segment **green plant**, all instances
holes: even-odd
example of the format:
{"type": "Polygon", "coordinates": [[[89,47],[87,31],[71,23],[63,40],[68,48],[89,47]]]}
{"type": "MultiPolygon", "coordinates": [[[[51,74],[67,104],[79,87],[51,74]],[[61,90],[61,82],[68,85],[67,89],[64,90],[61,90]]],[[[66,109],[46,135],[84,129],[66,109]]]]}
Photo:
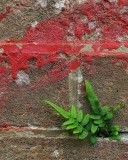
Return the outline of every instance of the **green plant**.
{"type": "Polygon", "coordinates": [[[85,114],[87,115],[83,116],[83,111],[81,110],[77,111],[75,106],[73,105],[71,105],[71,111],[69,112],[65,111],[65,110],[49,101],[45,100],[41,100],[47,103],[53,108],[62,116],[66,119],[67,119],[62,125],[62,127],[66,126],[66,130],[73,130],[73,134],[78,134],[78,138],[80,139],[84,139],[88,136],[90,136],[91,144],[94,145],[97,141],[97,137],[109,137],[110,142],[111,141],[113,140],[117,140],[119,141],[121,139],[119,135],[118,136],[119,127],[112,124],[113,117],[115,112],[120,109],[124,108],[125,104],[118,105],[113,108],[109,110],[109,108],[107,105],[102,108],[99,103],[99,101],[93,90],[93,89],[90,83],[86,80],[85,79],[86,90],[86,94],[87,92],[88,99],[91,105],[91,107],[94,113],[92,114],[85,114]]]}

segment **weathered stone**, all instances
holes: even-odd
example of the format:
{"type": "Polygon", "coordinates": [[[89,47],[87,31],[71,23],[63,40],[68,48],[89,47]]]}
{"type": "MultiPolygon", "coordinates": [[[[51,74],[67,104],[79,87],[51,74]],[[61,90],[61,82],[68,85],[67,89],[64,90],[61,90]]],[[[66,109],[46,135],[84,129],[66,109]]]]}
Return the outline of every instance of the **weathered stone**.
{"type": "Polygon", "coordinates": [[[60,127],[64,120],[52,107],[44,102],[40,101],[43,100],[48,100],[67,110],[69,110],[69,88],[68,71],[67,73],[65,71],[69,68],[67,67],[65,62],[68,61],[63,59],[57,59],[59,60],[55,63],[50,63],[40,68],[31,69],[23,70],[18,72],[17,79],[2,88],[1,89],[1,94],[3,91],[4,95],[3,96],[8,98],[7,100],[2,103],[4,103],[2,107],[1,106],[0,124],[1,126],[5,126],[9,125],[14,126],[38,126],[47,128],[48,127],[60,127]],[[64,64],[65,63],[65,65],[61,65],[64,64]]]}
{"type": "Polygon", "coordinates": [[[122,137],[122,141],[118,142],[114,141],[111,142],[106,139],[98,139],[97,145],[93,146],[92,146],[89,141],[90,140],[83,140],[73,139],[72,137],[66,138],[58,137],[44,137],[46,138],[39,137],[23,136],[25,137],[14,136],[12,132],[9,132],[2,135],[0,135],[1,142],[0,140],[0,151],[1,149],[0,155],[0,159],[4,160],[8,159],[19,160],[32,160],[30,159],[37,160],[41,160],[58,159],[58,160],[62,159],[69,160],[69,159],[76,160],[80,159],[83,160],[117,160],[121,159],[126,160],[128,159],[128,152],[127,154],[128,148],[128,144],[127,139],[128,139],[127,135],[123,135],[122,137]]]}
{"type": "MultiPolygon", "coordinates": [[[[121,131],[128,131],[128,105],[127,107],[128,101],[128,91],[127,93],[128,87],[128,75],[126,71],[125,72],[126,67],[124,67],[124,63],[126,62],[127,58],[125,59],[119,59],[118,60],[116,56],[108,55],[110,56],[93,56],[93,57],[89,56],[85,56],[83,57],[83,61],[81,66],[83,78],[85,80],[89,80],[90,84],[91,83],[96,94],[99,99],[101,106],[103,106],[108,105],[111,109],[111,107],[115,107],[118,104],[124,103],[126,104],[125,108],[121,110],[116,113],[114,119],[114,123],[120,126],[121,131]],[[117,60],[116,64],[112,64],[112,63],[117,60]],[[90,57],[90,61],[89,61],[85,61],[88,59],[89,60],[89,57],[90,57]]],[[[85,92],[84,82],[83,81],[82,95],[81,93],[80,102],[87,107],[83,107],[86,113],[91,110],[91,108],[87,99],[85,92]]]]}

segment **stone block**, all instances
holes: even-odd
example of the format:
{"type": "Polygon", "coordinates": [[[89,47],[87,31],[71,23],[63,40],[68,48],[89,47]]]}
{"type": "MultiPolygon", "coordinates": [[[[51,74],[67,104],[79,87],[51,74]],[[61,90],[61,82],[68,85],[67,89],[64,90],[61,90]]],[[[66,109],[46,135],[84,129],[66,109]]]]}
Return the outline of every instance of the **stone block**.
{"type": "MultiPolygon", "coordinates": [[[[106,56],[101,54],[93,56],[85,55],[82,58],[81,68],[82,72],[83,80],[88,80],[91,84],[99,100],[102,107],[106,105],[108,105],[111,109],[111,107],[115,107],[118,104],[124,103],[126,104],[125,108],[117,112],[114,119],[114,124],[119,125],[121,131],[128,131],[128,104],[128,82],[127,61],[127,55],[123,56],[124,55],[108,55],[106,56]]],[[[85,85],[83,81],[80,99],[80,103],[82,103],[82,106],[87,106],[84,109],[86,113],[91,111],[87,98],[85,91],[85,85]]]]}
{"type": "MultiPolygon", "coordinates": [[[[0,125],[3,126],[25,126],[54,127],[60,127],[64,119],[49,105],[43,102],[40,101],[43,100],[48,100],[58,105],[68,111],[69,109],[69,84],[68,71],[69,67],[68,62],[67,60],[62,58],[58,58],[56,62],[57,63],[54,63],[50,62],[42,67],[38,68],[35,65],[35,60],[32,60],[28,62],[28,69],[24,70],[20,69],[17,73],[17,77],[16,79],[12,79],[12,81],[7,83],[4,85],[4,80],[2,77],[1,90],[1,104],[0,125]]],[[[8,70],[8,74],[10,78],[12,72],[8,70]]]]}
{"type": "Polygon", "coordinates": [[[12,160],[33,160],[51,160],[49,159],[56,160],[61,160],[59,159],[68,160],[79,160],[77,159],[86,160],[118,160],[122,159],[123,160],[127,160],[128,158],[128,140],[127,142],[128,137],[127,135],[123,135],[122,137],[122,141],[119,142],[115,141],[110,142],[108,139],[98,139],[97,145],[93,146],[92,146],[89,141],[90,140],[79,140],[70,136],[62,136],[62,134],[59,135],[59,137],[49,135],[49,137],[42,137],[43,133],[38,134],[24,131],[23,133],[18,131],[19,133],[8,131],[9,132],[2,131],[2,133],[0,133],[0,159],[4,160],[8,159],[12,160]]]}

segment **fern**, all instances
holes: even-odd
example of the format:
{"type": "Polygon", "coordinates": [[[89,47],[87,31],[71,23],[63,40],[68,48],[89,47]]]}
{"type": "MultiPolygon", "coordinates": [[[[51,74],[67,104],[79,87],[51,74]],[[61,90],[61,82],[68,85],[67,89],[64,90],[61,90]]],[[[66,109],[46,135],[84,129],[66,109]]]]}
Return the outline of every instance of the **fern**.
{"type": "Polygon", "coordinates": [[[62,116],[66,119],[67,119],[62,125],[62,127],[66,127],[66,130],[73,130],[73,134],[77,134],[79,139],[84,139],[90,136],[90,140],[92,145],[96,144],[98,135],[99,136],[104,138],[108,136],[110,141],[114,140],[118,140],[119,141],[121,139],[119,135],[118,136],[119,128],[120,127],[112,125],[112,122],[114,114],[117,110],[124,108],[125,104],[122,104],[113,108],[109,110],[109,108],[108,106],[104,106],[103,108],[100,106],[99,101],[93,90],[93,89],[90,83],[86,80],[85,79],[86,90],[87,96],[94,114],[87,114],[84,116],[82,110],[77,111],[76,107],[73,105],[71,105],[71,109],[70,112],[65,111],[65,110],[51,102],[46,100],[41,100],[47,103],[53,108],[62,116]]]}

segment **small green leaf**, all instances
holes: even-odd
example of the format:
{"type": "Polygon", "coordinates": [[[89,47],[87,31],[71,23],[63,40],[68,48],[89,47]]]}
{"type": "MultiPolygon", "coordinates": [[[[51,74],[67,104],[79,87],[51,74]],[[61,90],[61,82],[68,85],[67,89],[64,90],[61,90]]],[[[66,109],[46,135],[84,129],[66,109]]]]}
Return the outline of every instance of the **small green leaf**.
{"type": "Polygon", "coordinates": [[[109,139],[110,141],[115,140],[120,141],[121,140],[120,136],[116,135],[118,136],[113,136],[109,137],[109,139]]]}
{"type": "Polygon", "coordinates": [[[113,119],[113,113],[112,112],[108,112],[104,118],[104,120],[109,120],[113,119]]]}
{"type": "Polygon", "coordinates": [[[100,119],[102,117],[99,115],[91,115],[90,118],[93,119],[100,119]]]}
{"type": "Polygon", "coordinates": [[[78,122],[76,122],[72,124],[68,126],[67,126],[66,130],[68,130],[73,129],[78,127],[78,122]]]}
{"type": "Polygon", "coordinates": [[[123,103],[121,104],[119,109],[123,109],[125,106],[125,104],[123,103]]]}
{"type": "Polygon", "coordinates": [[[88,121],[90,122],[87,124],[85,128],[87,129],[85,130],[91,131],[92,121],[88,121]]]}
{"type": "Polygon", "coordinates": [[[116,135],[118,135],[118,131],[114,131],[113,133],[112,131],[112,135],[118,136],[116,135]]]}
{"type": "Polygon", "coordinates": [[[65,121],[62,125],[62,127],[68,125],[73,124],[75,121],[75,119],[71,118],[69,120],[65,121]]]}
{"type": "Polygon", "coordinates": [[[109,110],[108,106],[104,106],[102,109],[102,115],[105,115],[108,111],[109,110]]]}
{"type": "Polygon", "coordinates": [[[95,124],[99,124],[103,123],[103,120],[101,119],[97,120],[94,121],[95,124]]]}
{"type": "Polygon", "coordinates": [[[100,128],[105,127],[106,123],[104,122],[100,124],[99,123],[99,127],[102,127],[100,128]]]}
{"type": "Polygon", "coordinates": [[[83,112],[84,111],[80,110],[77,115],[77,121],[80,122],[83,120],[83,112]]]}
{"type": "Polygon", "coordinates": [[[119,131],[119,126],[114,126],[115,130],[115,131],[119,131]]]}
{"type": "Polygon", "coordinates": [[[71,115],[73,118],[77,118],[77,111],[75,106],[73,105],[71,105],[71,115]]]}
{"type": "Polygon", "coordinates": [[[113,110],[113,112],[116,112],[118,110],[118,106],[116,106],[113,110]]]}
{"type": "Polygon", "coordinates": [[[73,132],[73,134],[81,133],[83,129],[81,126],[78,126],[73,132]]]}
{"type": "Polygon", "coordinates": [[[91,133],[94,134],[95,134],[98,128],[99,127],[95,125],[93,124],[92,123],[91,129],[91,133]]]}
{"type": "Polygon", "coordinates": [[[88,131],[83,131],[82,134],[80,134],[78,138],[81,139],[85,139],[88,135],[88,131]]]}
{"type": "Polygon", "coordinates": [[[93,134],[90,138],[92,146],[93,145],[95,145],[97,141],[97,137],[94,135],[93,134]]]}
{"type": "Polygon", "coordinates": [[[98,135],[103,138],[105,137],[105,135],[101,133],[98,135]]]}
{"type": "Polygon", "coordinates": [[[112,131],[119,131],[119,126],[114,126],[113,124],[109,126],[109,129],[112,131]]]}
{"type": "Polygon", "coordinates": [[[90,81],[85,80],[86,90],[88,97],[93,99],[97,99],[97,98],[90,83],[88,82],[90,81]]]}
{"type": "Polygon", "coordinates": [[[100,114],[102,111],[102,109],[100,105],[99,106],[99,101],[96,95],[95,96],[95,92],[94,92],[92,87],[90,83],[86,80],[85,79],[86,90],[86,94],[87,92],[88,99],[95,114],[100,114]]]}
{"type": "Polygon", "coordinates": [[[85,115],[81,123],[82,126],[86,125],[87,124],[88,124],[90,116],[88,113],[87,115],[85,115]]]}
{"type": "Polygon", "coordinates": [[[49,104],[50,106],[51,104],[51,107],[55,109],[60,115],[67,119],[71,118],[70,117],[70,113],[66,111],[60,107],[49,101],[45,100],[40,100],[43,101],[49,104]]]}

